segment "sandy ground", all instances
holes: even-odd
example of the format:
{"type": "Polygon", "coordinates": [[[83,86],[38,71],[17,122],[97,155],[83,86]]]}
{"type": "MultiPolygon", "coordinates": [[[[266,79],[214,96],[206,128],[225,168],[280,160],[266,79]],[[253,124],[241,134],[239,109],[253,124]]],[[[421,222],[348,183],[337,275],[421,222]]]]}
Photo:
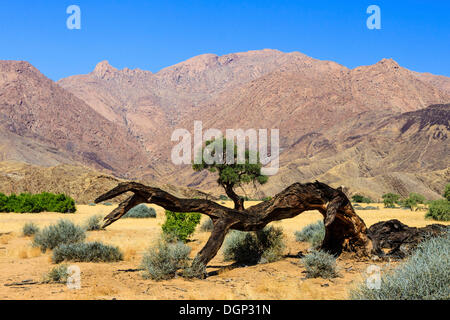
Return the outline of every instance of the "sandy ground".
{"type": "MultiPolygon", "coordinates": [[[[67,263],[79,267],[81,271],[81,289],[70,289],[64,284],[41,284],[42,277],[55,266],[50,260],[51,252],[42,254],[39,249],[31,247],[32,238],[22,236],[21,231],[24,224],[32,221],[41,228],[63,218],[69,219],[78,224],[83,224],[90,216],[98,214],[105,215],[112,210],[114,206],[86,206],[80,205],[76,214],[41,213],[37,214],[0,214],[0,299],[347,299],[350,289],[365,280],[367,266],[374,263],[385,271],[399,263],[360,261],[343,257],[337,259],[340,277],[331,280],[319,279],[306,279],[303,268],[295,256],[299,251],[306,253],[308,249],[308,244],[295,242],[294,232],[322,218],[318,212],[306,212],[294,218],[273,223],[282,227],[286,236],[287,250],[287,257],[278,262],[245,267],[232,268],[230,262],[224,262],[221,251],[211,262],[207,270],[213,274],[205,280],[188,280],[178,277],[174,279],[160,282],[144,279],[139,269],[142,256],[148,247],[152,245],[158,237],[165,218],[163,209],[153,205],[159,216],[155,219],[123,219],[116,222],[103,231],[88,232],[88,241],[99,240],[105,243],[118,246],[124,254],[124,261],[116,263],[67,263]],[[38,283],[25,285],[11,285],[25,280],[38,283]]],[[[374,206],[380,206],[380,210],[356,211],[364,220],[368,227],[377,222],[395,218],[410,226],[421,227],[435,222],[424,219],[424,211],[413,212],[400,209],[385,209],[379,204],[370,204],[374,206]]],[[[188,244],[192,249],[192,258],[207,241],[209,233],[197,231],[188,244]]]]}

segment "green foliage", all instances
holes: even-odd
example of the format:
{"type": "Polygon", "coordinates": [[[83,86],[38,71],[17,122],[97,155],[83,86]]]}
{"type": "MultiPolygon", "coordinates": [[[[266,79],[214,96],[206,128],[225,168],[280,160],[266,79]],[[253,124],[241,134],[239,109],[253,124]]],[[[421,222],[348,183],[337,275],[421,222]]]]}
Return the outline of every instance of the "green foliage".
{"type": "Polygon", "coordinates": [[[24,236],[30,236],[35,234],[39,232],[39,228],[32,222],[28,222],[30,223],[26,223],[23,227],[22,232],[24,236]]]}
{"type": "MultiPolygon", "coordinates": [[[[196,171],[201,171],[206,169],[212,172],[218,172],[218,178],[217,183],[227,191],[227,188],[238,186],[252,182],[255,183],[264,184],[268,181],[268,177],[261,174],[262,164],[261,164],[258,152],[254,152],[247,149],[244,151],[245,163],[241,164],[238,164],[238,152],[237,145],[232,141],[221,138],[220,139],[212,140],[206,142],[206,145],[196,157],[197,163],[193,164],[193,169],[196,171]],[[206,149],[214,160],[212,164],[206,162],[203,156],[206,149]],[[251,163],[254,157],[256,163],[251,163]]],[[[229,192],[226,193],[230,196],[229,192]]]]}
{"type": "Polygon", "coordinates": [[[85,224],[85,227],[86,231],[95,231],[102,230],[101,225],[102,216],[100,215],[96,215],[89,217],[85,224]]]}
{"type": "Polygon", "coordinates": [[[373,202],[371,198],[365,197],[359,194],[356,194],[352,196],[352,201],[358,203],[369,203],[373,202]]]}
{"type": "Polygon", "coordinates": [[[34,238],[33,245],[37,247],[40,247],[42,252],[44,252],[48,249],[53,249],[59,245],[64,244],[75,243],[83,241],[85,238],[85,231],[83,228],[79,227],[74,224],[69,220],[60,219],[56,225],[51,225],[45,228],[41,231],[36,234],[34,238]]]}
{"type": "Polygon", "coordinates": [[[446,198],[449,202],[450,200],[450,184],[447,184],[445,188],[444,195],[443,194],[444,198],[446,198]]]}
{"type": "Polygon", "coordinates": [[[181,268],[187,268],[189,259],[190,248],[182,242],[170,242],[160,239],[157,244],[149,249],[143,257],[142,266],[145,270],[144,276],[156,280],[162,280],[174,278],[177,270],[181,268]]]}
{"type": "Polygon", "coordinates": [[[182,273],[182,277],[190,279],[195,278],[205,278],[206,274],[207,274],[206,270],[206,266],[202,263],[195,260],[194,261],[194,262],[189,266],[183,269],[182,273]]]}
{"type": "Polygon", "coordinates": [[[219,198],[219,200],[225,201],[230,199],[228,197],[224,195],[220,195],[219,198]]]}
{"type": "Polygon", "coordinates": [[[61,265],[53,268],[49,273],[45,275],[43,282],[46,283],[52,283],[50,282],[57,283],[66,283],[69,275],[68,272],[68,266],[66,265],[61,265]]]}
{"type": "Polygon", "coordinates": [[[351,291],[350,298],[357,300],[450,300],[450,232],[445,235],[440,237],[432,237],[420,243],[417,247],[415,251],[405,263],[391,272],[382,275],[380,289],[369,289],[364,282],[357,288],[351,291]]]}
{"type": "Polygon", "coordinates": [[[154,208],[148,207],[144,204],[139,204],[128,211],[123,217],[124,218],[156,218],[156,212],[154,208]]]}
{"type": "Polygon", "coordinates": [[[428,212],[427,212],[425,217],[440,221],[450,221],[450,201],[449,201],[445,199],[440,199],[442,200],[438,200],[432,201],[430,202],[428,212]]]}
{"type": "Polygon", "coordinates": [[[273,262],[281,259],[285,246],[283,232],[281,228],[270,226],[256,232],[244,232],[233,230],[227,237],[224,246],[223,252],[225,261],[229,261],[233,260],[238,263],[249,264],[264,263],[273,262]]]}
{"type": "Polygon", "coordinates": [[[416,209],[418,206],[418,204],[423,204],[426,202],[426,198],[424,196],[417,193],[410,193],[408,198],[406,198],[401,201],[401,205],[406,208],[408,208],[412,210],[416,209]]]}
{"type": "Polygon", "coordinates": [[[333,278],[338,276],[336,269],[336,258],[332,255],[328,253],[321,251],[313,251],[300,260],[306,270],[306,276],[309,278],[319,278],[317,277],[326,278],[333,278]]]}
{"type": "Polygon", "coordinates": [[[383,194],[383,197],[382,195],[384,206],[387,208],[393,208],[396,206],[394,205],[399,203],[400,195],[392,193],[386,193],[388,194],[383,194]]]}
{"type": "Polygon", "coordinates": [[[211,232],[213,229],[214,225],[212,219],[208,217],[202,224],[200,228],[201,231],[206,232],[211,232]]]}
{"type": "Polygon", "coordinates": [[[75,201],[71,198],[63,194],[54,194],[45,192],[40,194],[36,194],[22,193],[19,195],[12,194],[8,196],[0,193],[0,212],[30,213],[37,213],[46,211],[49,212],[72,213],[76,212],[75,201]]]}
{"type": "Polygon", "coordinates": [[[262,201],[268,201],[272,200],[272,197],[270,196],[263,198],[262,201]]]}
{"type": "Polygon", "coordinates": [[[379,208],[374,206],[370,206],[362,207],[361,206],[354,209],[361,210],[379,210],[379,208]]]}
{"type": "Polygon", "coordinates": [[[164,234],[175,237],[178,240],[185,242],[187,241],[188,237],[194,233],[196,227],[199,223],[201,218],[201,214],[197,213],[183,213],[173,212],[166,209],[166,220],[162,227],[164,234]]]}
{"type": "Polygon", "coordinates": [[[89,242],[87,243],[74,243],[62,244],[58,246],[53,250],[52,261],[55,263],[59,263],[63,261],[86,262],[114,262],[118,261],[123,260],[123,256],[122,252],[118,248],[114,246],[106,245],[100,242],[89,242]]]}
{"type": "Polygon", "coordinates": [[[316,223],[312,224],[310,224],[305,227],[300,231],[296,231],[295,233],[296,241],[303,242],[308,242],[310,243],[312,248],[316,248],[320,246],[322,243],[325,236],[325,229],[324,224],[322,220],[320,220],[316,223]]]}

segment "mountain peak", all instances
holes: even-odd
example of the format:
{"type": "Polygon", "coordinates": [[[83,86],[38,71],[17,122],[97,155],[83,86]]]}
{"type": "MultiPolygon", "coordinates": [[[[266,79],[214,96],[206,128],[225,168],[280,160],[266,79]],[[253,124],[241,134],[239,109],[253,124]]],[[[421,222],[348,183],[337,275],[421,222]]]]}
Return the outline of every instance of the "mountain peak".
{"type": "Polygon", "coordinates": [[[96,65],[96,66],[92,73],[96,76],[102,78],[104,78],[118,71],[119,70],[110,65],[108,61],[106,60],[104,60],[96,65]]]}
{"type": "Polygon", "coordinates": [[[398,63],[394,60],[391,58],[383,58],[383,59],[379,61],[376,65],[381,66],[396,68],[398,68],[400,67],[398,63]]]}

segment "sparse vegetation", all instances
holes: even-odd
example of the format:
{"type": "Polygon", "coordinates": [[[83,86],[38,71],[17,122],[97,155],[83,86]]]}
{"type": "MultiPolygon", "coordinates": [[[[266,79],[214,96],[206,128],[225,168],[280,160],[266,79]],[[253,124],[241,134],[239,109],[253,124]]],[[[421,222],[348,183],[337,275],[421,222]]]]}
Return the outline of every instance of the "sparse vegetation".
{"type": "Polygon", "coordinates": [[[124,218],[156,218],[156,213],[155,209],[147,206],[148,205],[143,204],[139,204],[133,208],[128,211],[123,217],[124,218]]]}
{"type": "Polygon", "coordinates": [[[12,194],[8,196],[0,193],[0,212],[29,213],[49,212],[72,213],[76,212],[75,201],[71,198],[63,194],[54,194],[45,192],[40,194],[36,194],[22,193],[18,195],[12,194]]]}
{"type": "Polygon", "coordinates": [[[319,278],[317,277],[326,278],[333,278],[338,276],[336,264],[336,258],[332,255],[326,252],[320,251],[313,251],[301,259],[301,263],[302,263],[306,270],[306,276],[309,278],[319,278]]]}
{"type": "Polygon", "coordinates": [[[190,235],[194,233],[196,227],[199,223],[201,218],[201,214],[197,213],[185,213],[173,212],[166,209],[166,220],[162,227],[163,233],[170,237],[172,236],[181,241],[186,242],[190,235]]]}
{"type": "Polygon", "coordinates": [[[322,220],[320,220],[314,224],[310,224],[305,227],[300,231],[296,231],[295,234],[296,241],[303,242],[309,242],[312,248],[316,248],[320,246],[325,236],[325,229],[324,224],[322,220]]]}
{"type": "Polygon", "coordinates": [[[84,241],[85,237],[86,237],[84,229],[76,225],[69,220],[60,219],[56,225],[51,225],[45,228],[41,231],[36,234],[34,238],[33,245],[41,248],[41,251],[44,252],[48,249],[53,249],[62,244],[78,243],[79,242],[84,241]]]}
{"type": "Polygon", "coordinates": [[[57,283],[66,283],[69,275],[68,273],[68,269],[67,265],[61,265],[54,267],[51,271],[44,276],[43,282],[46,283],[52,283],[50,282],[57,283]]]}
{"type": "Polygon", "coordinates": [[[85,224],[85,227],[86,231],[95,231],[102,230],[101,225],[102,216],[100,215],[96,215],[89,217],[85,224]]]}
{"type": "Polygon", "coordinates": [[[76,243],[62,244],[55,248],[53,252],[52,259],[53,263],[59,263],[63,261],[86,262],[113,262],[123,260],[123,256],[122,252],[118,248],[114,246],[106,245],[100,242],[94,242],[82,243],[76,243]]]}
{"type": "Polygon", "coordinates": [[[260,231],[254,232],[244,232],[233,230],[227,237],[224,244],[223,254],[226,261],[235,261],[238,263],[248,264],[265,263],[273,262],[281,259],[284,248],[285,248],[283,232],[281,228],[270,226],[260,231]]]}
{"type": "Polygon", "coordinates": [[[365,207],[359,206],[356,208],[354,209],[361,210],[379,210],[379,208],[374,206],[367,206],[365,207]]]}
{"type": "Polygon", "coordinates": [[[208,217],[202,224],[200,228],[201,231],[206,232],[211,232],[213,229],[214,225],[212,219],[208,217]]]}
{"type": "Polygon", "coordinates": [[[372,199],[369,198],[359,194],[356,194],[352,196],[352,201],[358,203],[371,203],[373,202],[372,199]]]}
{"type": "Polygon", "coordinates": [[[23,227],[22,232],[24,236],[31,236],[39,232],[39,229],[37,225],[32,222],[28,222],[30,223],[26,223],[23,227]]]}
{"type": "Polygon", "coordinates": [[[423,204],[426,202],[426,198],[422,195],[417,193],[410,193],[408,198],[406,198],[401,201],[401,205],[406,208],[410,209],[412,211],[417,210],[418,204],[423,204]]]}
{"type": "Polygon", "coordinates": [[[428,211],[424,217],[429,218],[440,221],[450,221],[450,202],[446,199],[440,199],[442,200],[437,200],[429,202],[429,207],[428,211]]]}
{"type": "Polygon", "coordinates": [[[381,281],[380,289],[376,290],[368,288],[364,283],[359,287],[351,291],[350,296],[352,299],[363,300],[450,300],[450,232],[444,236],[440,237],[434,237],[420,243],[414,253],[404,264],[393,271],[382,276],[381,281]]]}
{"type": "Polygon", "coordinates": [[[450,183],[448,184],[447,184],[445,188],[444,195],[443,194],[444,198],[446,198],[449,202],[450,200],[450,183]]]}
{"type": "Polygon", "coordinates": [[[181,241],[175,242],[170,242],[160,239],[156,245],[150,248],[144,256],[142,262],[142,266],[145,270],[144,278],[145,276],[154,280],[163,280],[175,277],[177,270],[187,268],[189,260],[189,254],[191,249],[181,241]]]}

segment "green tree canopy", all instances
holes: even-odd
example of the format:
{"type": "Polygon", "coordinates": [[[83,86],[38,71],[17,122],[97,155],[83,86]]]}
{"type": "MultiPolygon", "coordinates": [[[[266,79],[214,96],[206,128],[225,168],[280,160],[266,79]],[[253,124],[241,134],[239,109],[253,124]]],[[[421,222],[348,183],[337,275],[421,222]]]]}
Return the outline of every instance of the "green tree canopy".
{"type": "Polygon", "coordinates": [[[261,173],[262,165],[260,161],[259,153],[251,151],[247,148],[243,154],[244,159],[239,159],[238,147],[231,141],[221,138],[212,140],[206,142],[205,146],[197,156],[195,163],[193,165],[194,171],[201,171],[206,169],[212,172],[218,172],[218,178],[217,182],[225,191],[228,197],[233,200],[236,209],[243,210],[244,199],[236,194],[234,190],[235,187],[250,183],[265,184],[269,178],[261,173]],[[205,158],[205,149],[208,156],[205,158]],[[240,160],[238,164],[238,159],[240,160]]]}

